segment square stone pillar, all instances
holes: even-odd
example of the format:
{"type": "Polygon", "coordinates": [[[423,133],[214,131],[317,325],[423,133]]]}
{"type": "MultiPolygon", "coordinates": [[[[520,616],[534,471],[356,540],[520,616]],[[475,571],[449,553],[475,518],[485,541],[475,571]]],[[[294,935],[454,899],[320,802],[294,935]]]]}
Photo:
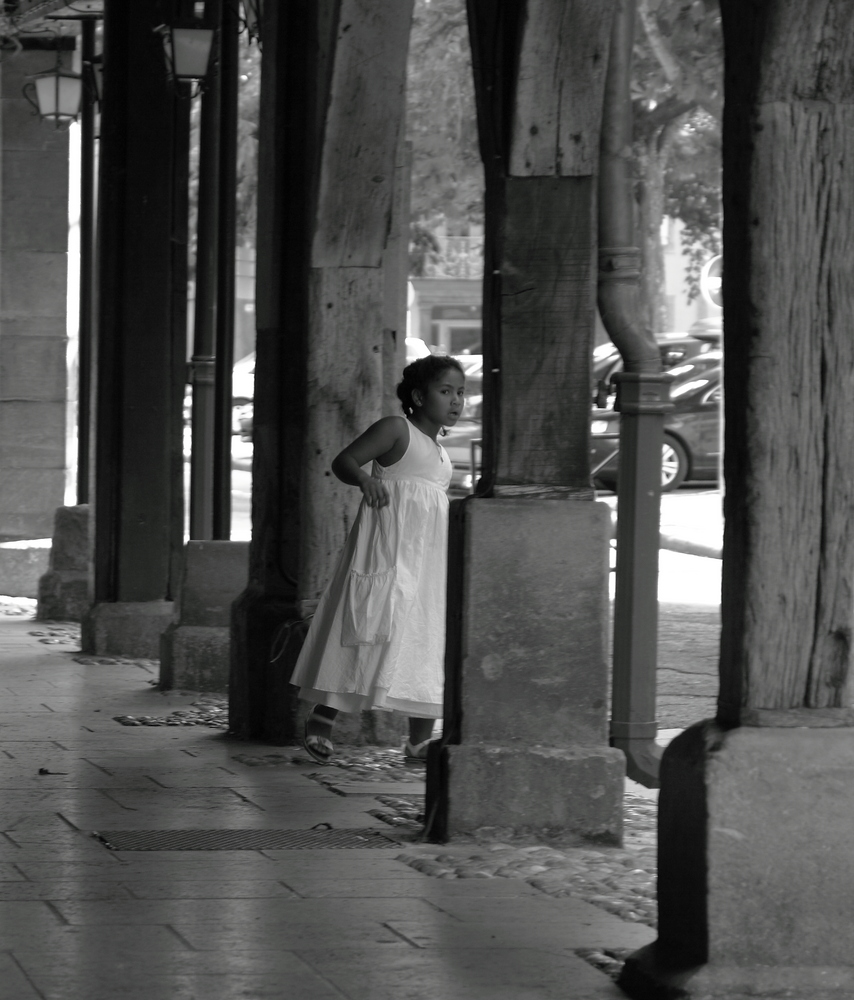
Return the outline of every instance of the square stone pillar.
{"type": "MultiPolygon", "coordinates": [[[[63,503],[66,471],[66,314],[68,230],[68,134],[43,124],[21,92],[27,76],[53,67],[57,52],[44,49],[44,40],[23,37],[23,51],[5,54],[0,66],[0,242],[0,541],[51,536],[55,509],[63,503]]],[[[62,54],[70,62],[70,51],[62,54]]]]}
{"type": "Polygon", "coordinates": [[[851,874],[854,850],[854,730],[828,713],[826,729],[802,726],[740,728],[724,732],[713,722],[697,723],[674,740],[664,753],[659,814],[659,939],[627,961],[620,983],[633,998],[731,998],[748,994],[752,997],[849,998],[854,994],[854,958],[851,947],[851,874]]]}
{"type": "Polygon", "coordinates": [[[453,506],[451,551],[461,554],[460,565],[450,565],[444,735],[428,762],[428,812],[431,838],[442,840],[486,826],[509,828],[515,831],[568,832],[614,844],[621,840],[624,755],[607,744],[607,653],[609,509],[603,503],[532,498],[458,500],[453,506]]]}

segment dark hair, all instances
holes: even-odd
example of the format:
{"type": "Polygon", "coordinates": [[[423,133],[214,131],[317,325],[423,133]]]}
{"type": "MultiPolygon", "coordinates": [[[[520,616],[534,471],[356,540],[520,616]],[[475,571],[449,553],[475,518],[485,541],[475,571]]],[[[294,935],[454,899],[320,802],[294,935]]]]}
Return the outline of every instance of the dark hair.
{"type": "Polygon", "coordinates": [[[428,387],[440,377],[442,373],[450,369],[454,369],[464,376],[465,372],[461,364],[452,356],[437,354],[432,354],[419,358],[405,367],[403,371],[403,379],[398,385],[396,391],[404,412],[408,416],[414,412],[415,406],[412,394],[414,390],[419,390],[423,393],[427,391],[428,387]]]}

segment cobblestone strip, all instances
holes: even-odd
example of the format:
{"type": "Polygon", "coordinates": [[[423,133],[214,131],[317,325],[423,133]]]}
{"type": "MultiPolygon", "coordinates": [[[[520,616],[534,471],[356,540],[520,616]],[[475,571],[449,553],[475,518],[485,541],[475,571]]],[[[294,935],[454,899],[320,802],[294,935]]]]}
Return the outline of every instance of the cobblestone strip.
{"type": "Polygon", "coordinates": [[[398,858],[424,874],[443,879],[478,878],[503,878],[523,880],[539,890],[554,897],[573,896],[600,907],[624,920],[656,926],[657,908],[655,896],[656,860],[655,832],[656,803],[640,796],[627,795],[625,810],[626,838],[622,848],[584,846],[558,847],[542,843],[519,844],[508,840],[494,840],[490,831],[481,831],[476,838],[477,850],[460,845],[428,854],[404,852],[398,858]]]}

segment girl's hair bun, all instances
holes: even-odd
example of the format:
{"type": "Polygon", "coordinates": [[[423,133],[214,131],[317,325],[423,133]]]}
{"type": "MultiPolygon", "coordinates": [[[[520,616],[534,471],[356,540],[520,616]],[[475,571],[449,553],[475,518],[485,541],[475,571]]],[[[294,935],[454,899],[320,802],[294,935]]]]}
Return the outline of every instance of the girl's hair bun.
{"type": "Polygon", "coordinates": [[[464,376],[465,372],[459,361],[449,355],[437,354],[432,354],[419,358],[405,367],[403,371],[403,379],[397,386],[396,391],[404,412],[408,416],[414,412],[415,406],[412,394],[415,389],[425,393],[430,384],[437,380],[442,373],[450,369],[454,369],[464,376]]]}

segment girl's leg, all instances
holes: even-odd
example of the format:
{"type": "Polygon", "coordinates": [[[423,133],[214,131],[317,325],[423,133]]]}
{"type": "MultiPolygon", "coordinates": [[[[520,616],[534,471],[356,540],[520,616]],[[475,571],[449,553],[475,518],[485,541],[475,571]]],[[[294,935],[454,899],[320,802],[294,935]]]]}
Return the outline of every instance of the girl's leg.
{"type": "Polygon", "coordinates": [[[338,714],[337,710],[321,705],[314,705],[309,711],[305,719],[303,742],[304,747],[311,757],[320,763],[327,763],[332,755],[333,751],[333,746],[330,740],[333,722],[338,714]]]}
{"type": "Polygon", "coordinates": [[[410,746],[415,747],[431,738],[433,731],[435,720],[431,719],[417,718],[410,717],[408,721],[409,727],[409,742],[410,746]]]}
{"type": "Polygon", "coordinates": [[[332,728],[333,723],[337,716],[339,710],[321,705],[314,705],[310,712],[306,722],[306,731],[308,735],[323,736],[329,738],[332,728]]]}
{"type": "Polygon", "coordinates": [[[404,756],[426,761],[428,745],[433,732],[434,719],[413,718],[409,717],[409,737],[404,748],[404,756]]]}

